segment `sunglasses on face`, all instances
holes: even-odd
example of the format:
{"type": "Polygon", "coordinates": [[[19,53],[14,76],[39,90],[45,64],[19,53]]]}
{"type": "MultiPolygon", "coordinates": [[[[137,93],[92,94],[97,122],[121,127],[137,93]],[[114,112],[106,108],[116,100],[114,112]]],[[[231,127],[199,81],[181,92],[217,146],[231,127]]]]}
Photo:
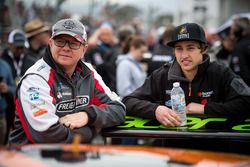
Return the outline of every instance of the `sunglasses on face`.
{"type": "Polygon", "coordinates": [[[64,47],[67,43],[68,45],[71,49],[73,49],[75,50],[79,49],[82,44],[81,42],[77,41],[71,41],[58,38],[54,39],[54,44],[59,47],[64,47]]]}

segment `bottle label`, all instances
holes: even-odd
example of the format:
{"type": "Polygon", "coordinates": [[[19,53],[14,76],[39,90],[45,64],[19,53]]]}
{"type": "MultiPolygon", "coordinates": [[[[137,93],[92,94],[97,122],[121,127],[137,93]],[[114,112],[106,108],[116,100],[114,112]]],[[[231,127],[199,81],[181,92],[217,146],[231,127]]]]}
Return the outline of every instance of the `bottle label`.
{"type": "Polygon", "coordinates": [[[171,99],[172,101],[172,110],[173,110],[178,113],[180,113],[185,112],[185,108],[186,106],[185,101],[185,97],[183,96],[177,95],[173,95],[171,99]]]}

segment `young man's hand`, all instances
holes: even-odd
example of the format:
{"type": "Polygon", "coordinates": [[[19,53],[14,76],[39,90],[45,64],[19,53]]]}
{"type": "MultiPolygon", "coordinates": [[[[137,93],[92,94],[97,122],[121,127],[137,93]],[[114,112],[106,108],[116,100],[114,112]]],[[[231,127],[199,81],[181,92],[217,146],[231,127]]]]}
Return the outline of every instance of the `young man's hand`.
{"type": "Polygon", "coordinates": [[[59,121],[60,123],[65,125],[67,127],[71,129],[80,128],[84,126],[88,123],[88,116],[86,112],[79,112],[77,113],[69,114],[60,118],[59,121]]]}
{"type": "Polygon", "coordinates": [[[191,103],[189,104],[188,104],[186,108],[187,112],[187,113],[192,114],[204,114],[204,105],[197,103],[191,103]]]}
{"type": "Polygon", "coordinates": [[[181,121],[178,115],[173,111],[165,106],[159,105],[161,106],[158,106],[155,112],[156,118],[160,123],[166,126],[179,126],[181,123],[181,121]]]}

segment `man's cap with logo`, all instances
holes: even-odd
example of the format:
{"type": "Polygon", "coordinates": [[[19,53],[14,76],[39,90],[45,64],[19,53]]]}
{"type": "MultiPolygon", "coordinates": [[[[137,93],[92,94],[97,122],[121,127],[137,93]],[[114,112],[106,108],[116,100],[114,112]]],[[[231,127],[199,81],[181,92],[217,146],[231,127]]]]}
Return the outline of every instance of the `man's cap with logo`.
{"type": "Polygon", "coordinates": [[[52,30],[52,38],[56,37],[56,36],[64,34],[69,35],[73,37],[82,43],[88,42],[87,41],[87,35],[86,30],[84,26],[80,21],[73,19],[62,19],[53,25],[52,30]]]}
{"type": "Polygon", "coordinates": [[[207,41],[205,35],[204,29],[199,25],[195,23],[186,23],[179,26],[177,26],[172,34],[172,38],[170,42],[167,43],[168,46],[174,47],[175,43],[180,41],[193,40],[206,44],[207,44],[207,41]]]}
{"type": "Polygon", "coordinates": [[[43,32],[49,31],[51,29],[48,26],[44,25],[44,23],[39,19],[34,19],[28,22],[24,25],[24,28],[26,35],[27,38],[30,38],[43,32]]]}
{"type": "Polygon", "coordinates": [[[17,29],[16,29],[12,31],[11,31],[8,37],[8,43],[15,46],[16,47],[25,47],[26,45],[26,39],[25,35],[21,30],[17,29]]]}

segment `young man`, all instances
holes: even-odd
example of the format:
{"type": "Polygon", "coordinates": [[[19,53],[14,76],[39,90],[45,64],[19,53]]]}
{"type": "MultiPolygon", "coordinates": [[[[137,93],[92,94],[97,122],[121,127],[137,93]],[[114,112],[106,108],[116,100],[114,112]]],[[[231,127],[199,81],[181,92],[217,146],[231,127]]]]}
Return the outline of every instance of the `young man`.
{"type": "Polygon", "coordinates": [[[26,73],[18,86],[16,105],[17,114],[15,121],[15,128],[11,135],[10,139],[11,143],[25,144],[30,143],[71,143],[75,134],[80,134],[82,143],[90,142],[94,132],[103,128],[120,124],[124,121],[125,113],[125,106],[119,100],[118,96],[110,91],[90,64],[84,63],[81,60],[87,49],[87,38],[85,28],[79,21],[72,19],[64,19],[57,22],[52,29],[52,36],[43,58],[36,62],[26,73]]]}
{"type": "Polygon", "coordinates": [[[250,114],[250,90],[240,77],[236,75],[229,69],[216,63],[211,63],[207,54],[205,54],[207,45],[204,31],[202,27],[194,23],[187,23],[176,27],[172,36],[172,40],[167,44],[174,48],[175,59],[172,64],[166,64],[162,67],[154,72],[147,79],[143,85],[134,92],[123,99],[123,101],[127,108],[128,115],[136,116],[153,119],[156,119],[164,125],[168,125],[173,126],[180,125],[180,120],[176,113],[171,110],[171,105],[170,94],[174,82],[179,82],[186,95],[187,113],[200,114],[205,114],[208,116],[219,116],[232,117],[243,114],[250,114]]]}

